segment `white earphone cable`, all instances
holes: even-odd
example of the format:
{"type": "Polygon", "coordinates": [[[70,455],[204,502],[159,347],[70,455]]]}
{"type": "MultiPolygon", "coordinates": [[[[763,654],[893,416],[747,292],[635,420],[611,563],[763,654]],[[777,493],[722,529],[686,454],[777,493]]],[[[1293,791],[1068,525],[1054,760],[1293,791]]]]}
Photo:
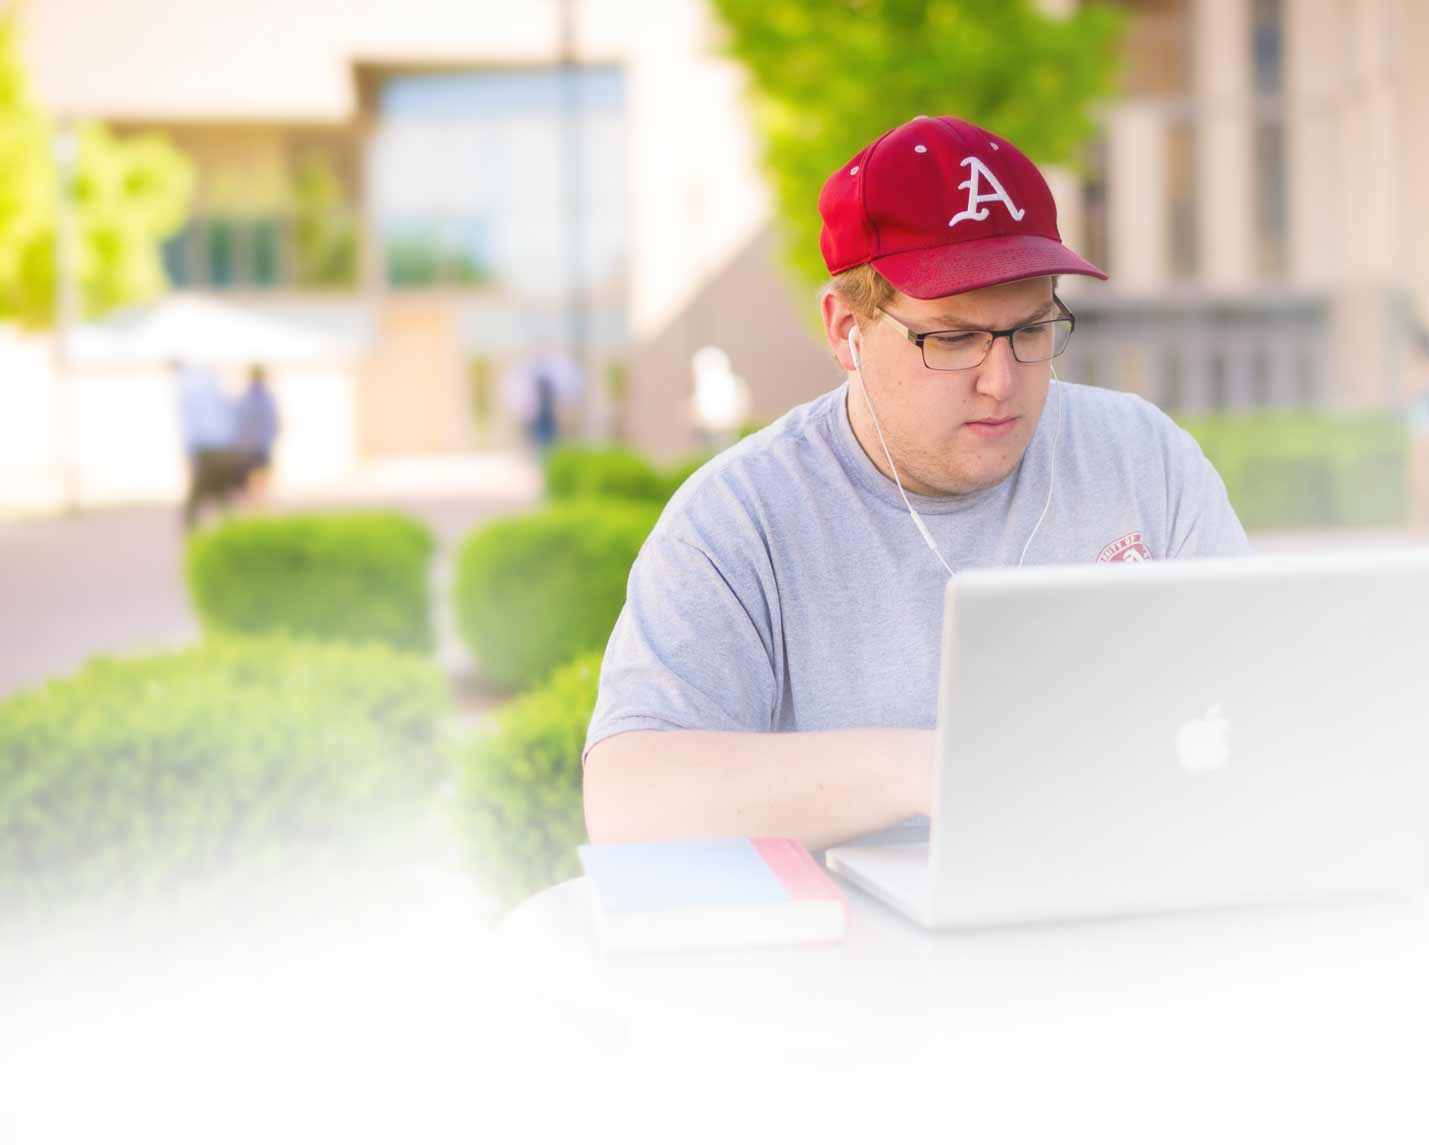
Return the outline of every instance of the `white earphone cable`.
{"type": "Polygon", "coordinates": [[[925,524],[912,506],[902,485],[862,377],[860,359],[855,343],[856,325],[850,327],[848,341],[861,392],[871,417],[897,487],[916,527],[931,550],[946,570],[950,578],[955,577],[955,573],[943,557],[925,524]]]}
{"type": "Polygon", "coordinates": [[[1055,374],[1055,367],[1052,367],[1052,379],[1056,383],[1057,403],[1057,418],[1051,450],[1049,482],[1046,500],[1041,513],[1023,548],[1017,567],[1022,567],[1029,549],[1050,509],[1055,483],[1055,468],[1058,442],[1062,423],[1062,409],[1064,398],[1060,381],[1055,374]]]}

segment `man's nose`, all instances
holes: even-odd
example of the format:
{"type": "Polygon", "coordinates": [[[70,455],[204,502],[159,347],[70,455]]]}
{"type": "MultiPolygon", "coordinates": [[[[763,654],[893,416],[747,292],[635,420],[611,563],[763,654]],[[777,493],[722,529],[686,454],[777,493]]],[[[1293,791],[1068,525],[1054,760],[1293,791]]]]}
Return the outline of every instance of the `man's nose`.
{"type": "Polygon", "coordinates": [[[987,357],[979,368],[976,386],[977,392],[1000,402],[1007,399],[1014,389],[1017,365],[1012,349],[1010,337],[999,337],[994,340],[987,357]]]}

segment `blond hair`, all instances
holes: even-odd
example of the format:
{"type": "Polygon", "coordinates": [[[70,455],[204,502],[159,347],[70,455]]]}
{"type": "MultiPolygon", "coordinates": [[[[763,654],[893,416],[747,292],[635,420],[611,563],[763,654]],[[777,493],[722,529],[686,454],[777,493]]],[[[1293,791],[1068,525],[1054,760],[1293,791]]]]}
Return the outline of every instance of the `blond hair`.
{"type": "Polygon", "coordinates": [[[876,319],[878,310],[892,301],[896,292],[895,287],[869,264],[863,264],[844,271],[834,276],[825,289],[839,294],[853,312],[860,325],[876,319]]]}
{"type": "MultiPolygon", "coordinates": [[[[822,293],[837,293],[843,298],[855,315],[855,319],[860,329],[877,319],[879,309],[885,307],[893,300],[897,290],[893,284],[869,264],[863,264],[837,274],[824,287],[822,293]]],[[[1061,275],[1041,276],[1050,278],[1053,291],[1057,289],[1061,275]]]]}

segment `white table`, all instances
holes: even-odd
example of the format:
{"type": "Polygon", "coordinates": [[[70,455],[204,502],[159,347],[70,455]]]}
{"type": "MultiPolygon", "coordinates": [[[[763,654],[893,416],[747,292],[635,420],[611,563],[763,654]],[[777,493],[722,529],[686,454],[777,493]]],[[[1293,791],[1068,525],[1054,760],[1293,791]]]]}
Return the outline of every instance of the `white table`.
{"type": "Polygon", "coordinates": [[[923,931],[850,887],[849,939],[839,946],[669,955],[603,955],[595,944],[587,882],[580,878],[554,887],[519,906],[501,927],[530,1058],[546,1096],[533,1099],[570,1140],[626,1142],[867,1142],[898,1133],[929,1141],[1375,1141],[1429,1142],[1429,896],[935,934],[923,931]]]}

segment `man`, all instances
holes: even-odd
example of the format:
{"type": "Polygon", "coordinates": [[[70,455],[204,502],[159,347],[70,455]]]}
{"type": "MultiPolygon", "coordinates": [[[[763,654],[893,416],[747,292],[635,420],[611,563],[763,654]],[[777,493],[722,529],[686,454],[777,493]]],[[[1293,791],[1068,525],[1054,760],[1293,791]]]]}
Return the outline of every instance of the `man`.
{"type": "Polygon", "coordinates": [[[527,359],[507,372],[501,383],[502,395],[509,409],[521,425],[529,441],[542,456],[556,445],[561,432],[562,410],[579,404],[584,393],[585,378],[579,365],[558,346],[544,342],[538,338],[533,350],[527,359]]]}
{"type": "Polygon", "coordinates": [[[243,465],[233,450],[235,424],[235,406],[223,392],[218,379],[211,370],[176,359],[169,363],[177,382],[180,426],[189,468],[189,486],[182,512],[182,522],[186,531],[192,531],[198,523],[204,502],[212,500],[225,507],[242,482],[243,465]]]}
{"type": "Polygon", "coordinates": [[[266,504],[274,448],[281,428],[276,401],[268,384],[267,371],[261,364],[250,367],[248,384],[235,409],[234,451],[242,468],[244,489],[254,506],[266,504]]]}
{"type": "MultiPolygon", "coordinates": [[[[943,595],[948,576],[978,566],[1158,559],[1244,553],[1248,544],[1220,480],[1192,439],[1153,406],[1134,396],[1052,380],[1052,366],[1075,322],[1054,293],[1058,274],[1106,275],[1060,243],[1052,195],[1037,168],[1005,140],[958,119],[920,117],[883,135],[830,176],[820,196],[822,254],[834,279],[822,302],[825,335],[849,380],[718,456],[689,479],[670,502],[631,572],[627,601],[607,648],[584,760],[587,827],[595,841],[720,835],[791,836],[816,849],[929,813],[943,595]]],[[[1110,632],[1129,664],[1163,650],[1142,648],[1134,632],[1110,632]]]]}

